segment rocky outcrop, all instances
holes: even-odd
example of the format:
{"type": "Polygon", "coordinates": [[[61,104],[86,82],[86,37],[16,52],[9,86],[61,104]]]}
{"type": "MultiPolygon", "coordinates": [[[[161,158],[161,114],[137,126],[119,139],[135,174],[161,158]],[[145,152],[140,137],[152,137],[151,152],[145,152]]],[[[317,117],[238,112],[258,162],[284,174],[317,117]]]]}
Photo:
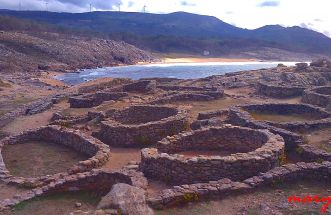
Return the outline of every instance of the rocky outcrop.
{"type": "Polygon", "coordinates": [[[127,215],[150,215],[154,214],[153,212],[146,203],[145,193],[147,193],[143,189],[131,186],[131,185],[121,183],[119,184],[115,184],[107,195],[103,197],[97,208],[100,209],[115,209],[118,214],[127,215]]]}
{"type": "Polygon", "coordinates": [[[120,42],[95,38],[85,38],[83,37],[44,33],[32,34],[6,31],[0,34],[0,39],[3,45],[0,48],[0,72],[7,71],[14,72],[20,72],[49,71],[57,71],[64,72],[67,70],[75,70],[87,68],[92,68],[104,66],[111,66],[121,64],[133,64],[139,62],[149,62],[155,59],[150,53],[146,52],[124,42],[120,42]]]}

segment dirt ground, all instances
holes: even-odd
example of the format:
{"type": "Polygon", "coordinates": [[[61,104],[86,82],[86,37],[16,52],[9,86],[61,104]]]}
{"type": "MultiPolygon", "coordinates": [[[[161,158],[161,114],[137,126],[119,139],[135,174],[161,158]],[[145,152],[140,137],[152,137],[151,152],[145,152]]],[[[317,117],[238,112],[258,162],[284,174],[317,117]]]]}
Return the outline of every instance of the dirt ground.
{"type": "Polygon", "coordinates": [[[53,143],[47,142],[33,141],[21,144],[5,146],[2,151],[3,158],[7,168],[13,176],[30,177],[36,177],[55,174],[57,173],[64,172],[75,165],[80,161],[88,159],[88,157],[71,149],[70,148],[53,143]]]}
{"type": "Polygon", "coordinates": [[[141,149],[137,148],[117,148],[111,147],[111,156],[109,160],[101,169],[115,171],[120,169],[125,166],[131,161],[140,162],[141,158],[141,149]]]}
{"type": "Polygon", "coordinates": [[[86,192],[79,192],[75,193],[69,193],[57,194],[49,196],[37,198],[20,204],[14,207],[13,210],[0,213],[6,215],[63,215],[67,215],[79,210],[80,211],[88,211],[95,210],[97,205],[100,200],[100,197],[92,193],[86,192]],[[76,207],[76,203],[80,203],[81,205],[80,207],[76,207]]]}
{"type": "Polygon", "coordinates": [[[306,132],[302,135],[304,135],[304,140],[309,144],[311,144],[317,147],[318,148],[331,152],[331,128],[324,128],[326,129],[322,129],[309,132],[306,132]]]}

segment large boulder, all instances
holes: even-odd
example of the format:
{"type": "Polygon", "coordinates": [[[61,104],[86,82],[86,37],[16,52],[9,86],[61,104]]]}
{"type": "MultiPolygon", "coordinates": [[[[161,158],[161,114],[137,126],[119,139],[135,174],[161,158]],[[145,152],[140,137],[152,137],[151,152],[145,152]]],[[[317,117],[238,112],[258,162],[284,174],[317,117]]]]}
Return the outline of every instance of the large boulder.
{"type": "Polygon", "coordinates": [[[124,215],[153,215],[153,212],[146,203],[145,190],[126,184],[120,183],[114,185],[109,193],[105,196],[102,199],[98,205],[98,209],[113,209],[117,210],[119,214],[124,215]]]}

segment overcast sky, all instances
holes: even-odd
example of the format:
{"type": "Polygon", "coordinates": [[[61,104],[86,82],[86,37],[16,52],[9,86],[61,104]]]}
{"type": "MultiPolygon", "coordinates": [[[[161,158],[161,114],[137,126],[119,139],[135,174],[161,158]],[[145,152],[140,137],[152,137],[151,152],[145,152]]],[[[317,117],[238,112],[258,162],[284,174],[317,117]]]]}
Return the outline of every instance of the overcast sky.
{"type": "MultiPolygon", "coordinates": [[[[166,13],[178,11],[182,11],[215,16],[224,21],[239,27],[252,29],[271,24],[279,24],[285,26],[291,26],[296,25],[319,31],[331,37],[331,0],[46,0],[48,3],[48,10],[52,11],[75,12],[85,12],[89,11],[91,2],[93,10],[117,10],[119,4],[122,11],[132,11],[141,12],[146,4],[146,11],[153,13],[166,13]]],[[[18,9],[21,3],[21,9],[26,10],[45,10],[46,6],[45,1],[41,0],[0,0],[0,8],[7,9],[18,9]]]]}

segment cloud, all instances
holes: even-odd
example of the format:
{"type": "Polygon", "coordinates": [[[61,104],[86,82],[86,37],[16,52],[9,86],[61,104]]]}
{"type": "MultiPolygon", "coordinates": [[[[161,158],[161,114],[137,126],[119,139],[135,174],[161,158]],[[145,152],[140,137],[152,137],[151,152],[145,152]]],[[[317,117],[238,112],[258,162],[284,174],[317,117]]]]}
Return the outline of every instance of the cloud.
{"type": "Polygon", "coordinates": [[[322,33],[329,37],[331,37],[331,33],[329,31],[325,31],[322,33]]]}
{"type": "Polygon", "coordinates": [[[281,4],[280,3],[279,1],[265,1],[263,2],[259,4],[258,3],[258,7],[277,7],[281,4]]]}
{"type": "Polygon", "coordinates": [[[196,4],[185,1],[181,1],[180,4],[183,6],[189,6],[193,7],[197,5],[196,4]]]}
{"type": "Polygon", "coordinates": [[[303,23],[302,22],[299,26],[302,28],[305,28],[309,29],[309,26],[307,24],[303,23]]]}
{"type": "MultiPolygon", "coordinates": [[[[88,11],[91,3],[94,10],[112,10],[117,5],[123,1],[121,0],[106,0],[108,1],[102,0],[48,0],[48,9],[51,11],[77,12],[83,12],[88,11]]],[[[21,0],[21,8],[24,10],[45,10],[46,4],[45,6],[45,1],[41,0],[21,0]]],[[[0,7],[6,9],[14,9],[14,10],[18,9],[20,0],[0,0],[0,7]]]]}
{"type": "Polygon", "coordinates": [[[129,1],[128,4],[128,8],[130,8],[134,6],[135,4],[135,2],[131,1],[129,1]]]}

